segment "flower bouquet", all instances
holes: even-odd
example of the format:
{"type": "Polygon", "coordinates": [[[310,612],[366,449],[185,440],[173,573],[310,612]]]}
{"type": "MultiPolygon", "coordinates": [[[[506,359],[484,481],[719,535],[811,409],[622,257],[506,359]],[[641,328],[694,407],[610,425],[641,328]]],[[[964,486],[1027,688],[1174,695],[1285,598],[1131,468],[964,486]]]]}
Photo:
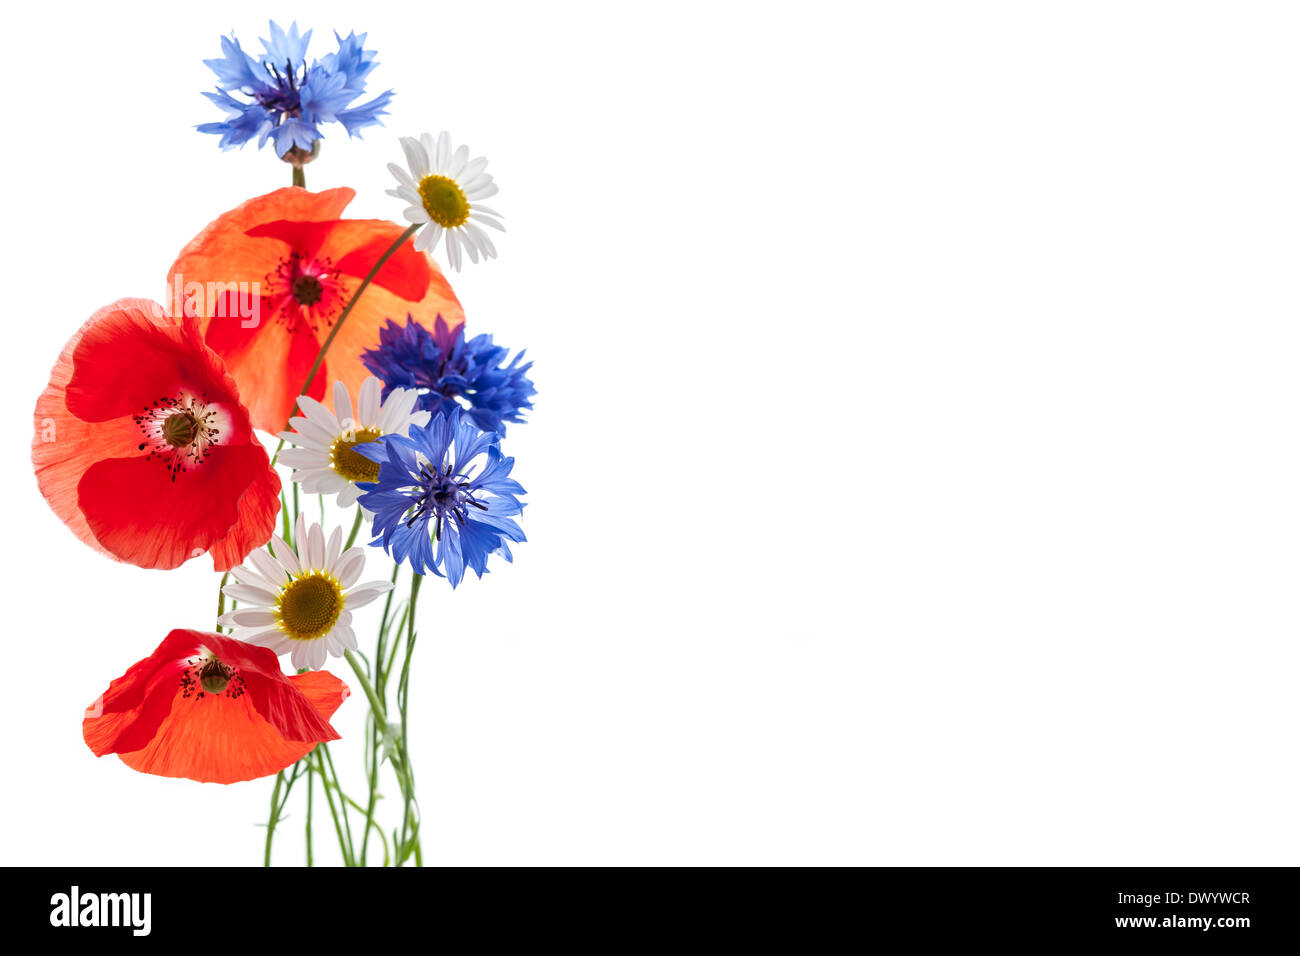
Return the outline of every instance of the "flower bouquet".
{"type": "Polygon", "coordinates": [[[440,250],[451,270],[497,256],[489,230],[503,231],[502,215],[481,203],[498,192],[485,160],[443,134],[400,139],[404,163],[388,166],[406,223],[344,218],[353,189],[308,190],[305,179],[330,131],[356,136],[388,114],[393,91],[365,99],[376,60],[363,35],[335,36],[336,49],[309,60],[310,33],[271,24],[259,56],[222,37],[220,58],[205,61],[218,80],[209,97],[226,118],[199,126],[223,147],[269,148],[292,182],[221,213],[181,250],[167,273],[163,302],[123,297],[95,312],[67,342],[36,405],[32,455],[40,490],[55,513],[81,541],[113,560],[166,570],[207,554],[220,576],[214,621],[205,608],[107,686],[86,712],[82,735],[95,755],[114,754],[138,772],[224,784],[269,778],[264,863],[270,864],[273,842],[291,799],[303,799],[309,834],[314,812],[327,810],[346,866],[422,864],[419,805],[408,737],[408,689],[417,635],[417,602],[426,575],[457,587],[469,570],[480,576],[525,538],[518,521],[524,493],[501,446],[508,425],[522,422],[532,400],[531,364],[483,334],[466,337],[464,312],[434,255],[440,250]],[[331,719],[350,693],[349,683],[326,668],[340,658],[369,708],[361,749],[368,792],[347,793],[335,768],[331,719]],[[381,819],[377,801],[390,780],[400,794],[394,818],[381,819]],[[392,559],[387,573],[366,572],[367,556],[392,559]]]}

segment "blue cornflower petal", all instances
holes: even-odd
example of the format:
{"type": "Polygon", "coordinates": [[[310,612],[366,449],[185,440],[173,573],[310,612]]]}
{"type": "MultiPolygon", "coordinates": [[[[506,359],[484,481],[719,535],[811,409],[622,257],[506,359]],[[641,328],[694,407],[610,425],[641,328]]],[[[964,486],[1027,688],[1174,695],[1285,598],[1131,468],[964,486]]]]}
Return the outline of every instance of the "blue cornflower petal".
{"type": "Polygon", "coordinates": [[[219,86],[231,90],[242,90],[249,93],[266,82],[266,75],[256,60],[243,51],[237,39],[222,36],[221,40],[222,50],[222,58],[202,61],[217,75],[219,86]]]}
{"type": "Polygon", "coordinates": [[[380,331],[379,347],[366,351],[361,358],[368,370],[384,382],[384,399],[396,388],[416,389],[421,393],[417,407],[433,413],[459,411],[481,430],[505,435],[506,424],[525,422],[523,411],[533,408],[531,398],[537,392],[528,374],[533,362],[522,362],[523,351],[505,365],[509,350],[494,343],[491,335],[478,335],[466,342],[463,324],[453,332],[441,316],[437,317],[433,333],[408,316],[405,326],[390,319],[380,331]]]}
{"type": "Polygon", "coordinates": [[[263,38],[261,41],[265,50],[267,59],[278,66],[287,63],[297,64],[303,62],[312,33],[311,29],[300,37],[296,22],[291,23],[288,34],[272,20],[269,24],[271,36],[270,40],[263,38]]]}
{"type": "Polygon", "coordinates": [[[389,90],[381,94],[373,100],[361,106],[339,111],[336,118],[345,128],[350,136],[358,136],[360,130],[370,125],[381,125],[378,116],[387,114],[387,107],[391,102],[395,91],[389,90]]]}

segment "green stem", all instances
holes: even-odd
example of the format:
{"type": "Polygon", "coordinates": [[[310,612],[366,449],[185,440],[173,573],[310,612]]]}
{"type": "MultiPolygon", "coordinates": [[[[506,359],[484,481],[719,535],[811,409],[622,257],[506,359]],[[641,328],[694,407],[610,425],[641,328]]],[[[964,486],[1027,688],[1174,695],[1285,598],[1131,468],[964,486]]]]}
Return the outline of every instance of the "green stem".
{"type": "Polygon", "coordinates": [[[401,758],[401,773],[404,778],[403,792],[404,802],[401,848],[398,855],[399,866],[408,852],[408,840],[414,844],[417,866],[422,866],[422,856],[419,848],[418,811],[414,797],[414,779],[410,759],[407,709],[410,666],[415,643],[415,622],[417,601],[423,574],[413,574],[406,620],[407,628],[405,657],[398,688],[398,703],[400,712],[401,730],[400,750],[401,758]]]}
{"type": "Polygon", "coordinates": [[[352,867],[351,856],[349,846],[345,842],[343,828],[340,822],[338,811],[335,804],[334,795],[331,791],[331,781],[323,758],[320,752],[322,745],[318,745],[317,750],[309,759],[314,759],[317,771],[321,775],[322,789],[327,802],[339,844],[345,867],[352,867]]]}
{"type": "Polygon", "coordinates": [[[278,822],[280,806],[279,797],[285,778],[284,772],[280,771],[277,775],[275,784],[271,799],[271,808],[268,820],[264,852],[264,867],[270,867],[273,836],[275,828],[278,822]]]}
{"type": "Polygon", "coordinates": [[[294,164],[292,167],[292,186],[305,188],[305,174],[302,166],[294,164]]]}
{"type": "Polygon", "coordinates": [[[306,856],[306,866],[313,867],[313,847],[312,830],[313,808],[314,780],[315,775],[311,763],[307,762],[308,774],[307,808],[305,826],[306,856]]]}
{"type": "MultiPolygon", "coordinates": [[[[219,592],[217,608],[217,620],[224,614],[225,606],[225,599],[224,588],[229,580],[230,572],[226,571],[223,575],[219,587],[219,592]]],[[[219,623],[216,628],[219,633],[222,628],[219,623]]]]}
{"type": "Polygon", "coordinates": [[[363,514],[361,507],[358,504],[353,525],[343,550],[345,551],[352,548],[362,524],[363,514]]]}
{"type": "MultiPolygon", "coordinates": [[[[282,532],[281,537],[292,547],[292,534],[288,504],[285,494],[284,489],[282,484],[280,493],[282,524],[282,532]]],[[[274,459],[271,466],[274,467],[274,459]]]]}
{"type": "Polygon", "coordinates": [[[291,774],[286,778],[283,770],[277,775],[276,786],[273,792],[271,808],[267,826],[267,834],[264,853],[264,866],[270,866],[272,844],[275,828],[282,818],[281,814],[288,800],[294,784],[300,776],[305,763],[301,760],[294,764],[291,774]],[[285,784],[281,795],[281,783],[285,784]],[[280,797],[277,803],[276,795],[280,797]]]}
{"type": "MultiPolygon", "coordinates": [[[[327,781],[338,794],[340,801],[340,809],[346,840],[345,860],[351,861],[347,864],[355,867],[354,847],[349,818],[345,802],[353,802],[346,798],[341,786],[337,772],[327,745],[323,743],[317,748],[321,751],[323,765],[327,765],[331,779],[327,781]]],[[[341,848],[343,844],[343,839],[340,835],[341,848]]]]}
{"type": "MultiPolygon", "coordinates": [[[[366,764],[367,782],[369,791],[366,810],[367,827],[363,835],[360,861],[366,866],[368,845],[372,826],[377,831],[384,843],[385,861],[389,859],[387,839],[382,828],[374,823],[374,811],[378,796],[378,785],[381,736],[372,714],[367,721],[368,748],[366,764]]],[[[383,695],[383,653],[400,565],[394,564],[391,580],[394,586],[386,596],[377,639],[375,658],[375,681],[378,686],[378,694],[383,695]]]]}
{"type": "Polygon", "coordinates": [[[378,697],[356,654],[350,650],[345,650],[344,655],[357,677],[370,704],[372,712],[381,728],[387,728],[387,719],[384,706],[378,697]]]}

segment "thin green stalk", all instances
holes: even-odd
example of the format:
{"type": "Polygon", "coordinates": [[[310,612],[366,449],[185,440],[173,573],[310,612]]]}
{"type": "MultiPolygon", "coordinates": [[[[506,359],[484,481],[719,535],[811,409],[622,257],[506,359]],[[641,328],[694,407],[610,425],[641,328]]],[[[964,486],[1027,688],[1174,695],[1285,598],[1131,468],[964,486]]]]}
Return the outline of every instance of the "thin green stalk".
{"type": "Polygon", "coordinates": [[[291,774],[286,778],[283,770],[277,776],[276,787],[273,792],[271,810],[267,825],[267,834],[264,853],[264,866],[270,866],[272,842],[276,826],[282,818],[281,814],[288,800],[294,784],[301,775],[303,764],[301,760],[294,764],[291,774]],[[285,784],[281,795],[281,783],[285,784]],[[277,803],[276,796],[280,797],[277,803]]]}
{"type": "Polygon", "coordinates": [[[370,704],[372,712],[381,727],[387,727],[387,719],[384,705],[379,699],[356,654],[350,650],[345,650],[344,655],[357,677],[370,704]]]}
{"type": "MultiPolygon", "coordinates": [[[[363,835],[360,859],[362,865],[366,865],[371,828],[376,829],[384,843],[386,863],[389,858],[387,839],[382,828],[374,823],[374,810],[378,798],[379,750],[382,739],[372,714],[366,724],[368,746],[366,756],[366,769],[369,794],[365,811],[368,824],[363,835]]],[[[382,673],[384,644],[387,636],[389,621],[400,565],[394,563],[391,580],[394,586],[386,596],[377,638],[375,658],[375,676],[379,694],[383,694],[383,677],[382,673]]]]}
{"type": "Polygon", "coordinates": [[[363,513],[361,508],[358,504],[353,525],[344,547],[344,551],[350,549],[353,545],[359,532],[363,518],[363,513]]]}
{"type": "Polygon", "coordinates": [[[271,798],[271,808],[268,820],[264,852],[264,867],[269,867],[271,863],[271,857],[272,843],[275,827],[278,821],[280,807],[279,798],[285,778],[284,771],[277,773],[275,785],[271,798]]]}
{"type": "Polygon", "coordinates": [[[408,828],[410,833],[409,840],[414,843],[418,867],[422,865],[422,857],[419,850],[418,819],[418,809],[414,797],[414,779],[410,759],[407,710],[410,667],[416,636],[415,628],[416,606],[423,575],[417,573],[412,575],[409,605],[406,612],[407,617],[406,652],[398,689],[398,701],[401,725],[401,770],[406,782],[403,788],[404,805],[401,848],[398,861],[400,865],[406,855],[408,843],[408,828]]]}
{"type": "Polygon", "coordinates": [[[305,826],[306,858],[306,865],[309,867],[313,866],[313,844],[312,831],[313,809],[314,780],[315,774],[309,761],[306,769],[308,774],[307,783],[308,787],[307,796],[307,806],[305,826]]]}
{"type": "MultiPolygon", "coordinates": [[[[284,489],[282,484],[280,493],[282,524],[282,532],[281,536],[292,548],[293,544],[288,504],[285,494],[284,489]]],[[[274,467],[274,461],[272,461],[272,467],[274,467]]]]}
{"type": "Polygon", "coordinates": [[[347,798],[343,790],[327,744],[321,743],[318,748],[321,752],[323,764],[328,765],[329,774],[332,779],[330,784],[338,793],[340,800],[340,809],[346,840],[346,857],[352,861],[348,864],[355,866],[353,839],[350,826],[350,820],[344,802],[347,798]]]}
{"type": "MultiPolygon", "coordinates": [[[[219,587],[219,593],[217,607],[217,619],[219,620],[225,611],[225,597],[224,589],[230,577],[230,572],[226,571],[223,575],[219,587]]],[[[218,623],[217,629],[220,633],[221,626],[218,623]]]]}
{"type": "Polygon", "coordinates": [[[325,761],[319,751],[322,745],[318,745],[317,750],[309,759],[314,759],[317,770],[321,777],[322,789],[327,802],[339,844],[345,867],[352,867],[350,848],[344,837],[344,833],[339,816],[339,810],[335,804],[334,795],[331,791],[331,781],[326,769],[325,761]]]}
{"type": "Polygon", "coordinates": [[[303,167],[299,165],[292,164],[292,186],[305,188],[305,173],[303,167]]]}

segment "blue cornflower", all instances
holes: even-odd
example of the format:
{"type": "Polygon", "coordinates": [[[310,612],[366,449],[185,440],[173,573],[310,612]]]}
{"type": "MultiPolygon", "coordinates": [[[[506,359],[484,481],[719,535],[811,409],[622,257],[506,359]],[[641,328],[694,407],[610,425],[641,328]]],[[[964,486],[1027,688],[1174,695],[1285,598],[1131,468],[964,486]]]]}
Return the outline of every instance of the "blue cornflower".
{"type": "Polygon", "coordinates": [[[295,22],[287,33],[271,21],[269,40],[263,38],[264,55],[258,60],[243,51],[237,39],[222,37],[222,58],[203,61],[218,77],[217,91],[203,94],[228,113],[226,121],[200,124],[198,131],[220,135],[221,148],[240,146],[256,137],[259,149],[271,138],[277,155],[283,157],[294,148],[308,154],[322,134],[317,126],[329,122],[340,122],[351,137],[367,126],[378,124],[394,94],[390,89],[361,106],[350,105],[365,92],[367,75],[375,68],[375,53],[362,47],[367,34],[334,35],[339,45],[338,51],[308,64],[306,53],[312,30],[300,35],[295,22]]]}
{"type": "Polygon", "coordinates": [[[417,408],[435,413],[460,410],[483,430],[505,434],[506,422],[524,423],[522,411],[533,407],[530,398],[536,391],[527,374],[533,363],[520,364],[525,352],[518,353],[508,366],[503,364],[510,350],[494,344],[492,335],[480,334],[466,342],[463,323],[453,332],[439,314],[432,333],[409,317],[404,327],[389,319],[380,332],[380,347],[363,352],[362,361],[369,371],[384,382],[384,398],[395,388],[416,389],[421,393],[417,408]]]}
{"type": "Polygon", "coordinates": [[[426,426],[411,426],[407,436],[387,435],[378,441],[357,446],[354,450],[380,465],[377,481],[356,484],[362,493],[357,502],[373,516],[371,545],[382,546],[396,562],[409,561],[415,573],[444,575],[455,588],[468,568],[482,578],[490,554],[497,553],[512,562],[509,542],[523,542],[526,537],[513,517],[524,508],[518,497],[526,492],[510,475],[515,459],[501,455],[498,434],[481,430],[455,410],[434,416],[426,426]]]}

